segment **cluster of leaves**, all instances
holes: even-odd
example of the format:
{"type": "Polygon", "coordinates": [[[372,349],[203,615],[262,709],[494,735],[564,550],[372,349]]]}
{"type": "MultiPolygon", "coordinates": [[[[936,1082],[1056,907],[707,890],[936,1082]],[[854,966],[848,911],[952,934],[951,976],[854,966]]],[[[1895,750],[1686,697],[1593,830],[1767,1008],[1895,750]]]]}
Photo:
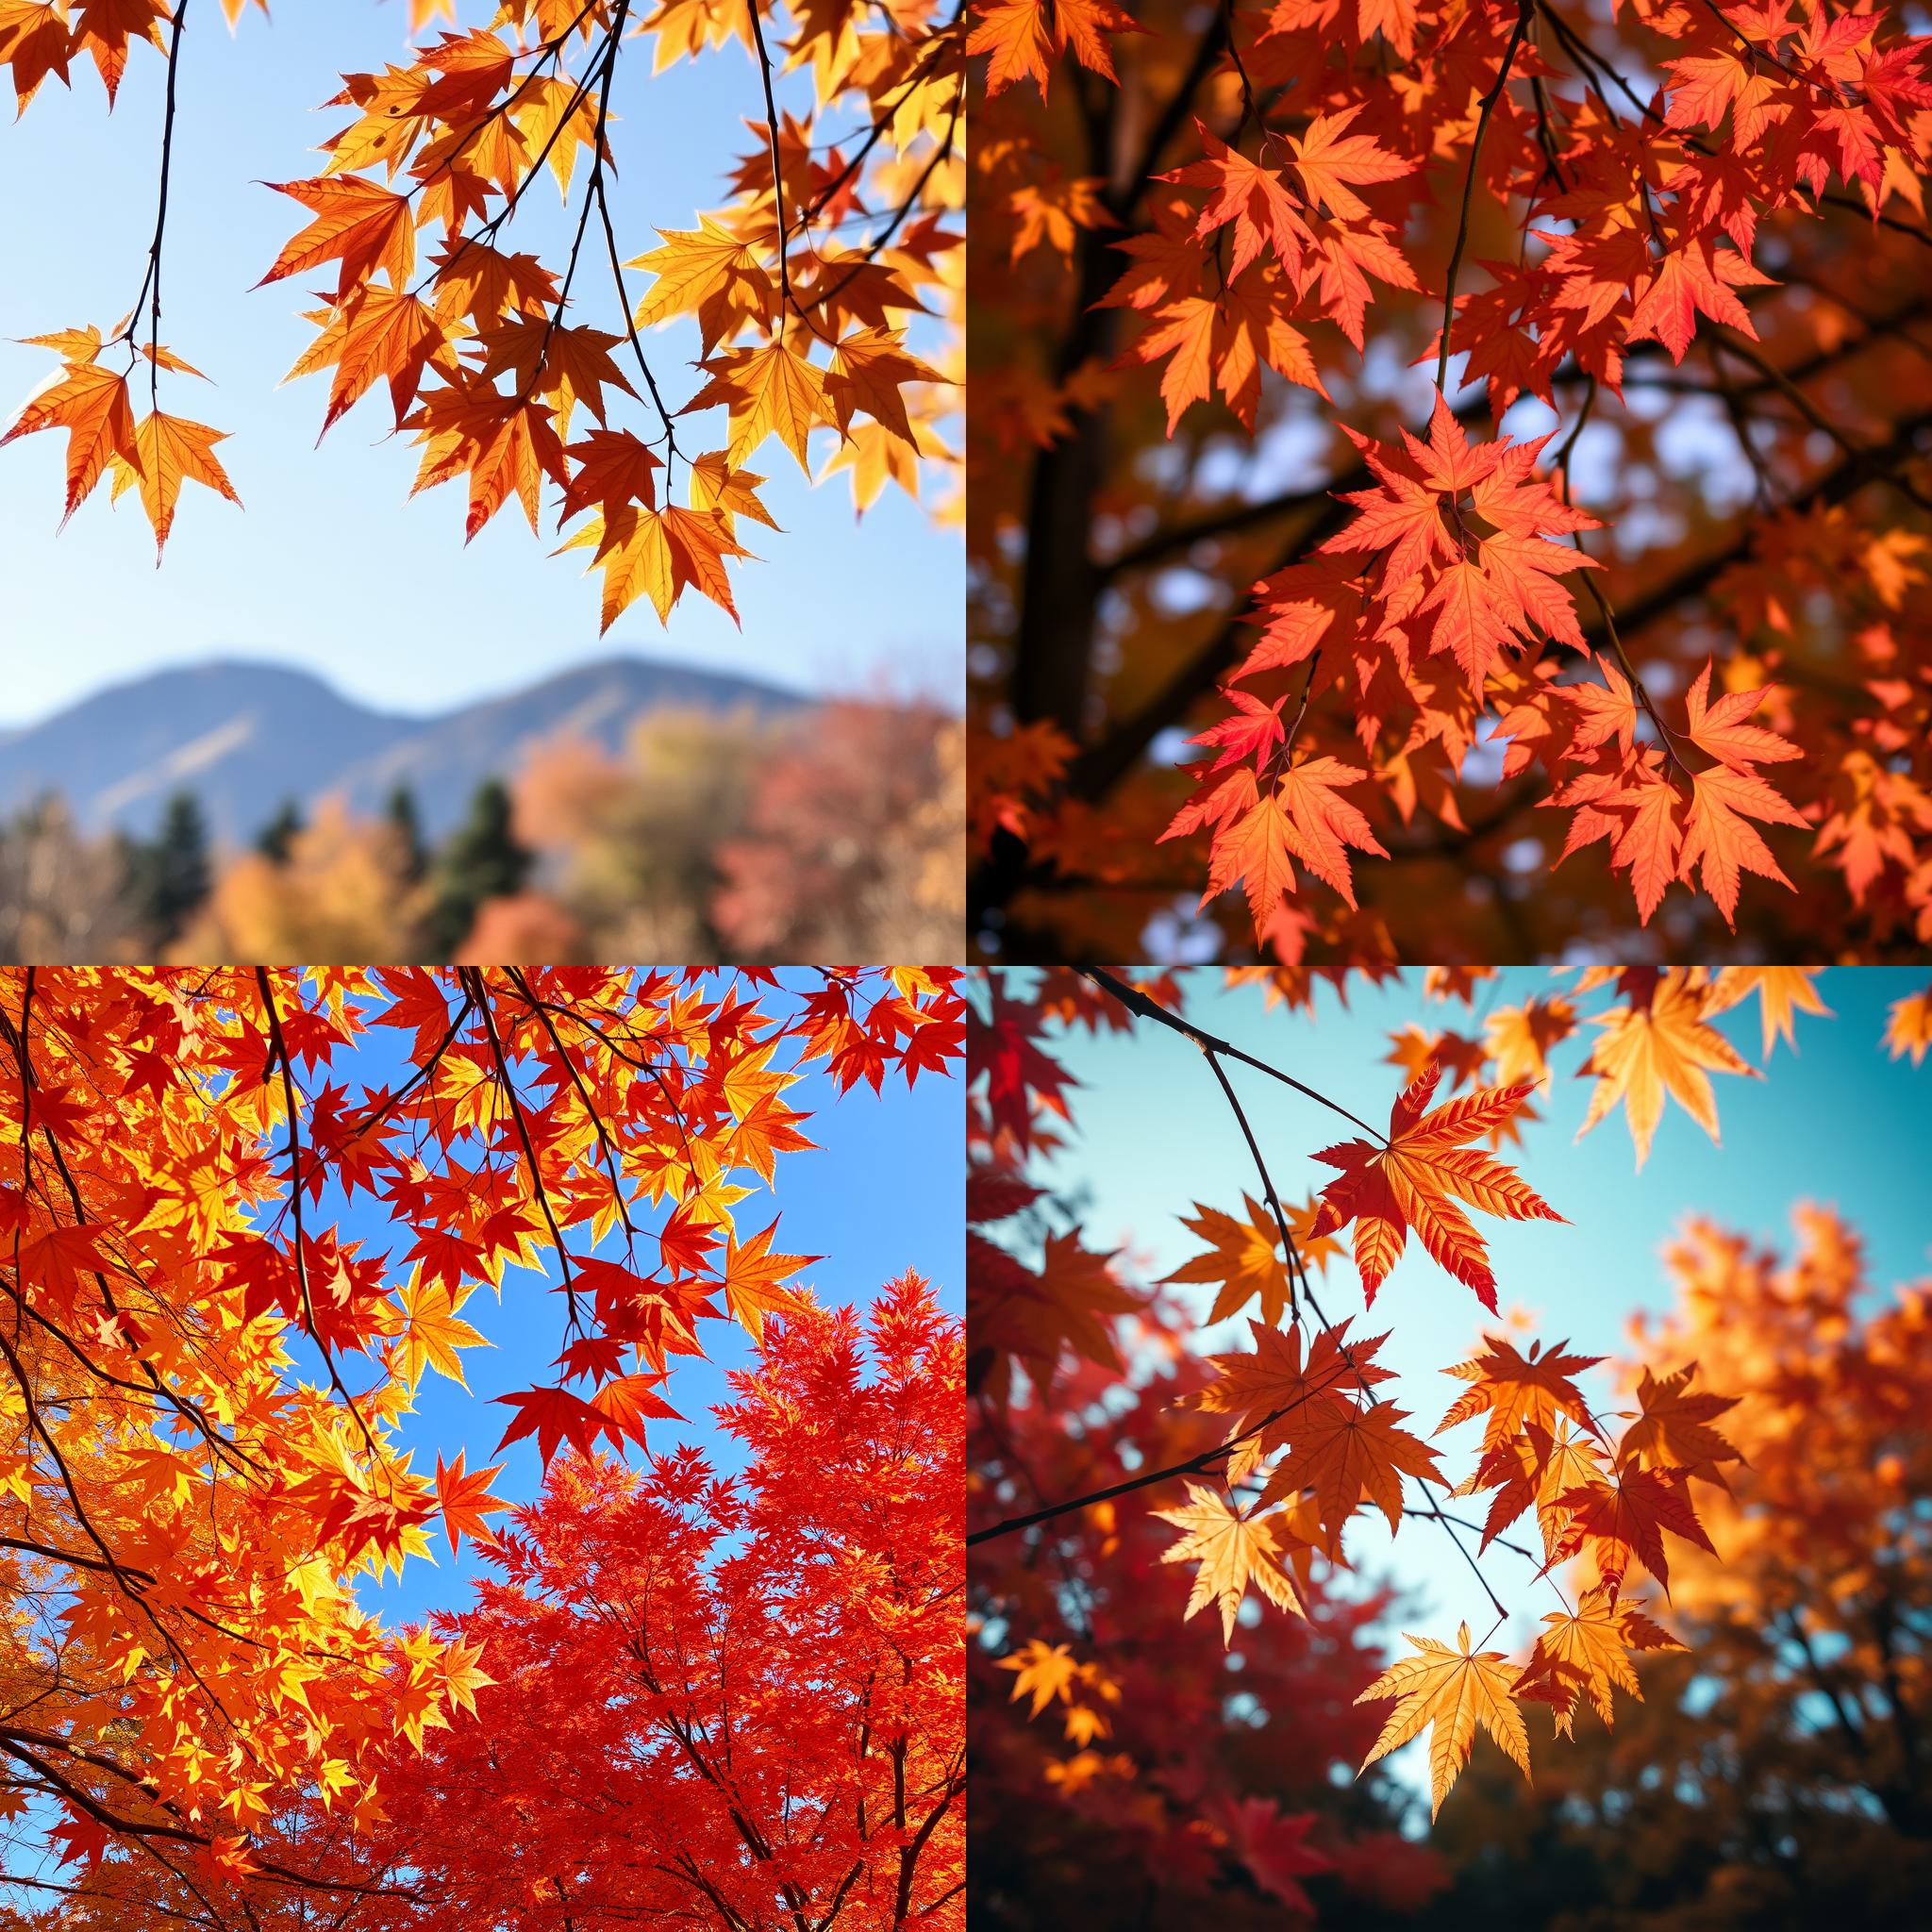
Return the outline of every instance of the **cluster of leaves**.
{"type": "MultiPolygon", "coordinates": [[[[1332,1902],[1340,1922],[1373,1928],[1402,1918],[1443,1881],[1440,1859],[1400,1829],[1407,1807],[1401,1788],[1378,1774],[1347,1783],[1374,1740],[1376,1722],[1357,1700],[1385,1662],[1376,1635],[1393,1610],[1383,1593],[1337,1591],[1318,1550],[1298,1545],[1287,1559],[1307,1615],[1250,1623],[1237,1632],[1239,1677],[1216,1646],[1174,1638],[1189,1594],[1180,1571],[1163,1560],[1173,1540],[1162,1519],[1128,1498],[1054,1518],[1034,1536],[984,1541],[971,1551],[968,1737],[973,1764],[970,1859],[974,1923],[1020,1928],[1052,1922],[1197,1924],[1207,1912],[1237,1932],[1262,1932],[1332,1902]],[[1240,1697],[1242,1721],[1225,1721],[1229,1696],[1240,1697]]],[[[975,1395],[969,1437],[969,1527],[1007,1498],[1043,1499],[1132,1483],[1137,1472],[1211,1455],[1218,1438],[1202,1411],[1176,1401],[1187,1386],[1189,1310],[1159,1295],[1141,1301],[1120,1331],[1149,1374],[1128,1387],[1114,1369],[1069,1353],[1045,1397],[1016,1383],[1003,1399],[975,1395]]],[[[977,1346],[978,1275],[968,1318],[977,1346]]]]}
{"type": "Polygon", "coordinates": [[[85,1874],[117,1842],[196,1887],[313,1882],[304,1845],[375,1824],[405,1760],[486,1683],[475,1642],[454,1632],[388,1632],[356,1603],[356,1586],[428,1552],[432,1536],[487,1543],[494,1468],[414,1470],[394,1437],[426,1371],[462,1379],[461,1351],[482,1341],[463,1306],[514,1265],[552,1272],[566,1314],[551,1374],[509,1394],[502,1446],[529,1438],[543,1457],[643,1445],[676,1357],[702,1356],[706,1323],[734,1321],[753,1335],[808,1306],[791,1281],[810,1258],[779,1251],[775,1218],[753,1227],[744,1206],[807,1140],[808,1115],[786,1099],[804,1064],[821,1061],[839,1090],[943,1069],[959,1045],[959,1002],[942,970],[822,971],[766,1010],[758,973],[714,981],[701,971],[236,969],[14,971],[0,975],[0,1278],[11,1307],[0,1348],[0,1514],[4,1514],[6,1818],[51,1814],[53,1842],[85,1874]],[[310,1791],[323,1816],[307,1836],[268,1848],[257,1839],[289,1790],[310,1791]],[[402,1075],[358,1080],[355,1050],[373,1028],[393,1031],[402,1075]],[[363,1197],[382,1205],[396,1245],[376,1253],[336,1220],[363,1197]]]}
{"type": "MultiPolygon", "coordinates": [[[[1833,1210],[1800,1201],[1788,1244],[1764,1243],[1702,1216],[1687,1222],[1662,1251],[1666,1311],[1641,1320],[1621,1378],[1633,1392],[1655,1368],[1693,1356],[1715,1379],[1759,1391],[1725,1419],[1741,1459],[1725,1465],[1726,1490],[1707,1491],[1704,1517],[1719,1556],[1687,1544],[1673,1551],[1671,1621],[1690,1649],[1644,1666],[1645,1703],[1624,1711],[1614,1734],[1585,1727],[1530,1791],[1498,1760],[1474,1764],[1432,1839],[1457,1870],[1456,1887],[1421,1918],[1417,1932],[1453,1932],[1495,1919],[1545,1932],[1582,1896],[1607,1924],[1741,1932],[1774,1924],[1909,1922],[1932,1870],[1926,1829],[1932,1775],[1920,1742],[1932,1709],[1926,1651],[1932,1618],[1924,1524],[1932,1470],[1926,1338],[1928,1285],[1922,1277],[1891,1289],[1874,1277],[1860,1229],[1833,1210]]],[[[1882,1128],[1845,1123],[1878,1144],[1882,1128]]]]}
{"type": "MultiPolygon", "coordinates": [[[[549,1465],[541,1492],[487,1541],[475,1607],[437,1617],[439,1639],[481,1653],[494,1682],[480,1689],[474,1716],[439,1733],[388,1790],[384,1815],[354,1838],[333,1838],[314,1795],[291,1790],[262,1833],[312,1863],[371,1932],[515,1925],[535,1932],[669,1919],[730,1932],[779,1923],[859,1932],[908,1924],[962,1926],[964,1760],[958,1480],[961,1451],[960,1330],[916,1274],[887,1284],[869,1314],[805,1307],[768,1326],[755,1368],[735,1372],[718,1423],[747,1461],[741,1475],[721,1474],[695,1447],[659,1453],[644,1467],[571,1452],[549,1465]]],[[[224,1928],[284,1923],[258,1891],[202,1895],[124,1856],[92,1870],[59,1907],[63,1927],[155,1923],[157,1911],[224,1928]]]]}
{"type": "MultiPolygon", "coordinates": [[[[1524,1517],[1534,1517],[1538,1549],[1510,1544],[1559,1595],[1525,1656],[1508,1657],[1460,1629],[1453,1645],[1426,1636],[1357,1695],[1396,1701],[1362,1768],[1430,1727],[1433,1808],[1440,1808],[1481,1726],[1528,1774],[1524,1703],[1547,1704],[1564,1739],[1585,1705],[1611,1723],[1615,1690],[1640,1695],[1634,1655],[1684,1647],[1650,1612],[1682,1551],[1716,1554],[1704,1516],[1733,1523],[1728,1482],[1740,1454],[1718,1425],[1739,1400],[1708,1390],[1722,1369],[1742,1388],[1790,1387],[1743,1351],[1719,1355],[1674,1334],[1647,1352],[1626,1408],[1598,1412],[1576,1379],[1604,1359],[1491,1332],[1481,1351],[1446,1371],[1467,1385],[1434,1433],[1484,1420],[1471,1469],[1451,1486],[1437,1448],[1379,1389],[1393,1374],[1375,1359],[1388,1335],[1358,1336],[1323,1311],[1315,1276],[1341,1264],[1346,1230],[1366,1307],[1413,1233],[1426,1255],[1496,1311],[1495,1279],[1468,1208],[1507,1219],[1561,1219],[1496,1152],[1520,1137],[1556,1046],[1577,1027],[1581,996],[1613,986],[1616,1003],[1590,1016],[1603,1030],[1579,1072],[1594,1080],[1583,1132],[1623,1102],[1641,1163],[1669,1091],[1715,1137],[1717,1121],[1707,1070],[1757,1073],[1709,1021],[1756,995],[1767,1058],[1800,1012],[1825,1011],[1807,969],[1591,970],[1571,991],[1489,1011],[1481,1029],[1409,1027],[1392,1036],[1389,1059],[1408,1072],[1387,1131],[1312,1153],[1340,1173],[1302,1204],[1284,1204],[1228,1074],[1234,1064],[1270,1074],[1337,1111],[1348,1110],[1186,1017],[1192,974],[1123,979],[1060,971],[984,975],[969,1028],[969,1385],[986,1412],[969,1531],[975,1543],[1027,1538],[1030,1564],[1070,1541],[1095,1557],[1077,1518],[1104,1510],[1105,1553],[1118,1545],[1123,1496],[1184,1480],[1185,1495],[1146,1513],[1178,1530],[1160,1560],[1195,1566],[1184,1619],[1212,1605],[1232,1646],[1249,1587],[1291,1616],[1309,1615],[1315,1565],[1343,1567],[1345,1529],[1365,1504],[1401,1533],[1405,1517],[1431,1518],[1472,1565],[1524,1517]],[[1045,1186],[1041,1161],[1064,1146],[1075,1085],[1052,1050],[1062,1030],[1139,1024],[1175,1031],[1208,1058],[1261,1183],[1236,1212],[1199,1203],[1184,1224],[1206,1247],[1162,1284],[1214,1287],[1210,1324],[1248,1310],[1252,1348],[1197,1357],[1162,1297],[1131,1286],[1122,1255],[1090,1250],[1045,1186]],[[1174,1453],[1187,1438],[1142,1439],[1151,1362],[1160,1363],[1161,1403],[1216,1418],[1220,1441],[1174,1453]],[[1040,1479],[1040,1438],[1066,1429],[1099,1480],[1057,1488],[1040,1479]],[[1125,1416],[1130,1442],[1109,1472],[1090,1439],[1109,1435],[1125,1416]],[[1465,1522],[1443,1502],[1486,1497],[1481,1522],[1465,1522]]],[[[999,1599],[996,1642],[1035,1718],[1059,1702],[1069,1742],[1090,1753],[1122,1698],[1112,1655],[1027,1634],[1039,1604],[999,1599]]],[[[1426,991],[1445,1001],[1473,1003],[1491,970],[1431,969],[1426,991]]],[[[1284,969],[1233,969],[1301,1007],[1312,1005],[1312,981],[1284,969]]],[[[1918,995],[1894,1008],[1891,1051],[1903,1055],[1918,995]]],[[[1484,1581],[1500,1627],[1509,1612],[1484,1581]]]]}
{"type": "Polygon", "coordinates": [[[1627,911],[1714,951],[1736,927],[1869,950],[1932,938],[1932,768],[1925,763],[1925,374],[1923,183],[1932,154],[1932,72],[1900,8],[1515,0],[1293,0],[1274,7],[985,0],[970,45],[986,58],[974,155],[973,473],[983,699],[974,779],[981,934],[1034,957],[1143,957],[1150,915],[1190,916],[1161,839],[1187,839],[1204,908],[1239,882],[1249,914],[1214,908],[1213,935],[1233,952],[1293,961],[1552,955],[1584,933],[1631,945],[1627,911]],[[1208,754],[1180,795],[1171,748],[1187,724],[1208,754]],[[1604,841],[1610,874],[1540,874],[1604,841]],[[1351,849],[1404,870],[1365,889],[1351,849]],[[1740,893],[1745,872],[1792,890],[1791,902],[1740,893]],[[1432,364],[1434,396],[1398,370],[1432,364]],[[1404,887],[1432,864],[1441,891],[1404,887]]]}
{"type": "MultiPolygon", "coordinates": [[[[290,374],[329,373],[324,432],[378,386],[422,453],[414,489],[461,479],[467,490],[466,541],[513,500],[538,530],[545,485],[557,491],[556,522],[603,574],[603,627],[641,596],[664,619],[688,588],[735,614],[729,575],[748,523],[775,527],[749,463],[774,438],[810,476],[808,441],[815,427],[832,432],[862,510],[891,479],[916,493],[918,463],[945,456],[931,425],[946,411],[946,376],[908,347],[908,325],[952,306],[963,85],[962,29],[934,4],[905,6],[876,24],[803,8],[782,39],[753,0],[730,8],[692,0],[501,0],[488,25],[423,41],[406,64],[343,77],[323,175],[275,185],[308,216],[265,273],[266,284],[321,272],[315,338],[290,374]],[[734,163],[729,202],[626,261],[609,207],[613,104],[625,41],[650,39],[657,71],[739,40],[762,74],[751,151],[734,163]],[[561,268],[501,245],[529,190],[547,174],[576,215],[561,268]],[[641,331],[685,317],[698,326],[706,381],[683,403],[668,403],[645,356],[641,331]],[[570,302],[587,247],[609,279],[616,331],[572,320],[570,302]],[[694,453],[679,444],[679,421],[724,408],[725,447],[694,453]],[[809,75],[809,93],[781,117],[774,82],[775,61],[809,75]],[[617,420],[624,397],[647,411],[648,435],[617,420]],[[646,277],[635,299],[625,271],[646,277]]],[[[97,325],[31,339],[61,356],[61,369],[1,438],[65,429],[68,515],[111,469],[115,494],[135,486],[163,545],[184,479],[236,496],[213,447],[222,433],[159,408],[159,375],[199,374],[158,340],[176,75],[169,73],[157,231],[138,299],[108,338],[97,325]],[[145,356],[149,410],[137,418],[129,379],[145,356]]],[[[111,7],[23,0],[0,12],[0,44],[23,108],[46,76],[91,54],[112,99],[132,45],[149,42],[178,64],[187,5],[119,0],[111,7]]],[[[412,0],[412,33],[456,12],[446,0],[412,0]]],[[[232,27],[247,0],[223,0],[232,27]]]]}

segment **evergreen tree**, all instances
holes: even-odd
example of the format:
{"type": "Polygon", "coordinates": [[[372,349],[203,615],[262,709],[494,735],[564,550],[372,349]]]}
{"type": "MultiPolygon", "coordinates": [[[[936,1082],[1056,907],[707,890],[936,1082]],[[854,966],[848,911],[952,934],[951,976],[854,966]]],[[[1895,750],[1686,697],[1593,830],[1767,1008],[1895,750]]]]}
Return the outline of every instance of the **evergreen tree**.
{"type": "Polygon", "coordinates": [[[432,917],[435,935],[444,956],[455,950],[468,934],[480,906],[488,899],[514,894],[523,887],[534,864],[535,855],[516,841],[512,826],[512,805],[507,787],[495,777],[479,784],[465,819],[441,850],[436,867],[436,903],[432,917]]]}
{"type": "Polygon", "coordinates": [[[256,844],[258,850],[276,865],[287,864],[292,841],[305,827],[306,821],[299,803],[292,797],[287,797],[257,836],[256,844]]]}
{"type": "Polygon", "coordinates": [[[420,816],[412,790],[407,780],[399,780],[391,791],[385,808],[385,817],[401,842],[406,875],[413,883],[423,879],[427,871],[428,856],[422,836],[420,816]]]}
{"type": "Polygon", "coordinates": [[[145,849],[142,879],[142,910],[164,943],[177,937],[191,916],[206,899],[212,885],[207,823],[197,798],[191,792],[181,790],[168,799],[156,837],[145,849]]]}
{"type": "Polygon", "coordinates": [[[158,949],[178,937],[191,916],[207,898],[212,884],[206,819],[194,795],[183,790],[169,797],[154,837],[148,840],[122,836],[118,842],[128,901],[144,933],[158,949]]]}

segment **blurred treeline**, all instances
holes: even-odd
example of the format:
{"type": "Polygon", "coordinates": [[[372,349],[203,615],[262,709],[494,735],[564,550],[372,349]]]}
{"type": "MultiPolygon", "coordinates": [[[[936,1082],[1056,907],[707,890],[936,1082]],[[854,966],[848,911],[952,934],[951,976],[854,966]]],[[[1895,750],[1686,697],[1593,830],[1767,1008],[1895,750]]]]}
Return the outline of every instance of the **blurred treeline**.
{"type": "Polygon", "coordinates": [[[622,757],[573,741],[543,747],[511,779],[480,784],[462,823],[438,842],[425,840],[407,784],[375,818],[358,818],[327,800],[308,813],[289,800],[241,850],[216,851],[192,792],[172,797],[153,836],[85,835],[55,796],[0,822],[0,960],[12,963],[181,961],[434,962],[893,960],[941,963],[959,958],[963,924],[963,741],[958,722],[935,709],[840,701],[778,723],[741,713],[662,709],[641,718],[622,757]]]}

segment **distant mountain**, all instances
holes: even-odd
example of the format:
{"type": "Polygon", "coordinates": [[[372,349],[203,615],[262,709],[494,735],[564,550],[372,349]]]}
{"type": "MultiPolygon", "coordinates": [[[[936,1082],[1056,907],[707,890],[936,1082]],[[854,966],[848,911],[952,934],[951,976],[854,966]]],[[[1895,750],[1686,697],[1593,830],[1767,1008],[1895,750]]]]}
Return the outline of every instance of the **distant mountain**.
{"type": "Polygon", "coordinates": [[[184,788],[197,794],[217,841],[247,841],[291,795],[307,808],[333,792],[361,813],[379,810],[399,779],[411,786],[425,832],[438,837],[458,820],[482,778],[512,774],[539,742],[566,735],[615,751],[639,715],[665,706],[777,714],[808,703],[794,693],[755,680],[637,658],[615,658],[558,674],[518,693],[425,717],[394,716],[364,708],[309,673],[259,662],[224,661],[169,670],[101,691],[36,724],[0,731],[0,814],[8,814],[48,791],[59,792],[85,828],[150,832],[170,794],[184,788]]]}

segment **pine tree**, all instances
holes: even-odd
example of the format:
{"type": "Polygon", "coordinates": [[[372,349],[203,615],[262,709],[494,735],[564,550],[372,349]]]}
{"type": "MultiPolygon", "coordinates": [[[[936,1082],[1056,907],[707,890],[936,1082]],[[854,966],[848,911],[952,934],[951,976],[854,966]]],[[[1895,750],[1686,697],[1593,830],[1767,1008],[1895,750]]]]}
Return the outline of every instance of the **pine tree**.
{"type": "Polygon", "coordinates": [[[142,921],[162,946],[176,938],[212,888],[207,823],[197,798],[184,790],[169,797],[154,839],[134,842],[128,853],[130,888],[142,921]]]}
{"type": "Polygon", "coordinates": [[[259,831],[256,841],[257,849],[277,866],[287,863],[292,840],[306,827],[306,820],[299,803],[291,796],[284,799],[275,814],[259,831]]]}
{"type": "Polygon", "coordinates": [[[385,808],[385,818],[397,836],[402,849],[406,874],[412,883],[423,879],[427,872],[428,857],[422,834],[420,815],[412,789],[407,780],[399,780],[391,791],[385,808]]]}
{"type": "Polygon", "coordinates": [[[516,841],[512,824],[512,805],[507,787],[497,778],[488,778],[477,787],[465,820],[443,847],[437,863],[437,894],[432,922],[437,941],[445,955],[454,951],[470,932],[479,907],[489,899],[512,895],[523,887],[534,863],[534,854],[516,841]]]}

